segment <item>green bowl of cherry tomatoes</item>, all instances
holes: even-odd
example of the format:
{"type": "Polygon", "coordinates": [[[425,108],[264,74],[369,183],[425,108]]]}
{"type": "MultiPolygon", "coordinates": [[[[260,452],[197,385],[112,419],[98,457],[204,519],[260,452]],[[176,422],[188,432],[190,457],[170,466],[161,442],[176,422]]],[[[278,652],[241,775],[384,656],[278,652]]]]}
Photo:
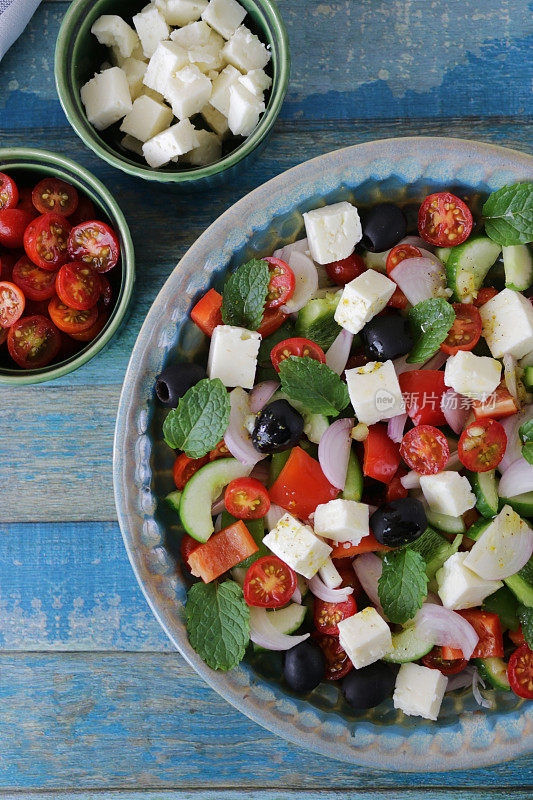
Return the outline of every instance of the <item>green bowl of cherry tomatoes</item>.
{"type": "Polygon", "coordinates": [[[132,294],[135,275],[134,249],[128,226],[120,208],[107,188],[88,171],[68,158],[52,152],[21,148],[0,149],[0,384],[21,385],[43,382],[66,375],[86,363],[106,346],[123,322],[132,294]]]}

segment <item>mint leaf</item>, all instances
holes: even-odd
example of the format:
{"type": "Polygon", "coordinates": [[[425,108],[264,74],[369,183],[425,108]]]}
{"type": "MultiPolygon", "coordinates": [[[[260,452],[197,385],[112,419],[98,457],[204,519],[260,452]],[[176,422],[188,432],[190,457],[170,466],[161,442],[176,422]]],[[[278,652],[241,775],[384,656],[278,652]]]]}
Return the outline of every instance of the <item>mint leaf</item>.
{"type": "Polygon", "coordinates": [[[384,557],[382,574],[378,582],[378,594],[381,605],[387,617],[394,623],[403,624],[414,617],[416,613],[420,608],[427,594],[427,584],[426,563],[420,553],[409,549],[402,549],[387,553],[384,557]]]}
{"type": "Polygon", "coordinates": [[[533,442],[533,419],[523,423],[519,428],[519,434],[520,438],[523,443],[533,442]]]}
{"type": "Polygon", "coordinates": [[[281,380],[281,389],[290,399],[300,402],[309,412],[328,416],[335,416],[342,412],[349,402],[349,397],[347,387],[338,375],[326,365],[306,356],[290,356],[281,361],[279,367],[279,373],[281,380]]]}
{"type": "Polygon", "coordinates": [[[242,327],[252,330],[256,330],[261,326],[270,278],[270,273],[268,263],[261,260],[253,259],[240,267],[228,277],[223,290],[223,299],[221,311],[223,320],[225,324],[242,327]]]}
{"type": "Polygon", "coordinates": [[[243,589],[235,582],[230,580],[219,583],[213,582],[208,584],[196,583],[189,589],[186,606],[187,629],[190,643],[194,649],[212,669],[230,670],[243,659],[249,640],[249,626],[250,612],[243,595],[243,589]]]}
{"type": "Polygon", "coordinates": [[[518,616],[526,643],[530,649],[533,649],[533,608],[522,605],[518,606],[518,616]]]}
{"type": "Polygon", "coordinates": [[[527,182],[509,186],[505,186],[490,195],[483,207],[482,212],[485,222],[485,232],[494,241],[504,246],[510,246],[529,243],[533,241],[533,182],[527,182]]]}
{"type": "Polygon", "coordinates": [[[524,444],[521,451],[524,458],[529,464],[533,464],[533,442],[529,442],[524,444]]]}
{"type": "Polygon", "coordinates": [[[230,407],[228,392],[219,378],[211,380],[206,378],[201,380],[194,386],[190,388],[180,400],[178,407],[170,411],[163,424],[163,434],[166,442],[171,448],[181,450],[192,459],[200,458],[216,447],[223,437],[229,423],[230,407]]]}
{"type": "Polygon", "coordinates": [[[445,340],[455,320],[455,313],[450,303],[443,299],[437,298],[430,298],[419,303],[409,310],[408,315],[415,340],[415,344],[407,360],[408,363],[420,363],[426,361],[437,352],[440,346],[445,340]]]}

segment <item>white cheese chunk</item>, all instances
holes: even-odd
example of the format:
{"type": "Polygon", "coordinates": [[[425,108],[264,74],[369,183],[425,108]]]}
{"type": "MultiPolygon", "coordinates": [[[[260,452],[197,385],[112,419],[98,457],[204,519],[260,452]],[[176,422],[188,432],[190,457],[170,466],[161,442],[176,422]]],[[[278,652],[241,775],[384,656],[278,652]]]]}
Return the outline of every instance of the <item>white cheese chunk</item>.
{"type": "Polygon", "coordinates": [[[362,229],[357,209],[351,203],[345,201],[322,207],[303,214],[309,247],[313,260],[321,264],[325,264],[344,259],[351,255],[355,246],[362,239],[362,229]]]}
{"type": "Polygon", "coordinates": [[[432,669],[412,663],[404,663],[401,667],[397,676],[393,698],[394,707],[409,716],[420,716],[427,719],[436,720],[438,716],[447,685],[447,678],[437,669],[432,669]]]}
{"type": "Polygon", "coordinates": [[[523,564],[519,565],[520,554],[524,552],[524,537],[530,538],[533,534],[529,526],[509,505],[505,505],[477,540],[464,561],[465,566],[486,580],[502,580],[514,574],[523,564]]]}
{"type": "Polygon", "coordinates": [[[196,166],[208,165],[217,161],[221,158],[222,147],[220,137],[215,133],[203,130],[197,130],[196,134],[199,142],[199,145],[188,153],[180,157],[180,161],[196,166]]]}
{"type": "Polygon", "coordinates": [[[138,98],[143,91],[143,80],[148,65],[144,61],[131,57],[123,60],[121,67],[125,74],[129,85],[131,99],[134,100],[138,98]]]}
{"type": "Polygon", "coordinates": [[[187,51],[182,48],[178,43],[170,41],[159,42],[156,50],[150,59],[143,81],[146,86],[163,95],[165,94],[169,80],[180,70],[188,64],[188,58],[187,51]]]}
{"type": "Polygon", "coordinates": [[[244,26],[240,26],[226,43],[222,51],[222,54],[227,63],[232,65],[242,72],[247,72],[251,70],[264,68],[271,58],[271,54],[264,44],[249,29],[244,26]]]}
{"type": "Polygon", "coordinates": [[[201,20],[187,25],[179,29],[172,31],[170,38],[181,46],[186,50],[189,50],[199,46],[207,45],[213,32],[209,25],[201,20]]]}
{"type": "Polygon", "coordinates": [[[141,42],[144,54],[149,59],[155,52],[159,43],[169,37],[170,30],[168,25],[163,16],[155,6],[148,6],[133,17],[133,22],[141,42]]]}
{"type": "Polygon", "coordinates": [[[476,499],[471,489],[468,479],[454,471],[447,471],[435,474],[420,476],[420,485],[425,498],[432,511],[454,517],[458,517],[475,506],[476,499]]]}
{"type": "Polygon", "coordinates": [[[231,130],[234,135],[247,136],[251,134],[258,124],[260,116],[265,109],[264,103],[240,84],[236,83],[229,87],[230,97],[228,116],[228,124],[231,130]]]}
{"type": "Polygon", "coordinates": [[[155,4],[162,14],[169,25],[181,27],[200,19],[202,12],[207,8],[208,0],[156,0],[155,4]]]}
{"type": "Polygon", "coordinates": [[[116,122],[131,111],[132,104],[128,82],[124,71],[118,67],[113,67],[96,75],[81,88],[81,99],[84,105],[89,122],[99,130],[103,130],[116,122]]]}
{"type": "Polygon", "coordinates": [[[147,96],[160,103],[164,103],[165,101],[163,95],[154,90],[150,88],[145,86],[143,89],[142,94],[147,96]]]}
{"type": "MultiPolygon", "coordinates": [[[[113,65],[118,66],[122,69],[124,62],[128,59],[122,56],[118,47],[114,46],[111,49],[110,55],[113,65]]],[[[146,62],[147,60],[144,54],[142,46],[140,40],[128,58],[133,58],[140,61],[146,62]]]]}
{"type": "Polygon", "coordinates": [[[350,541],[354,544],[358,544],[363,538],[369,534],[369,508],[368,504],[338,498],[317,506],[314,518],[314,528],[316,533],[321,536],[339,542],[350,541]]]}
{"type": "Polygon", "coordinates": [[[215,108],[218,112],[227,117],[229,113],[230,97],[230,89],[232,85],[236,84],[240,75],[239,71],[229,64],[227,67],[222,70],[217,78],[213,83],[211,96],[209,101],[211,106],[215,108]]]}
{"type": "Polygon", "coordinates": [[[326,562],[333,549],[316,536],[315,536],[311,528],[301,523],[286,512],[280,519],[274,529],[264,537],[263,542],[271,551],[292,568],[296,572],[308,579],[312,578],[326,562]]]}
{"type": "Polygon", "coordinates": [[[444,607],[453,610],[469,609],[481,605],[485,598],[503,586],[502,581],[486,581],[465,566],[464,562],[469,553],[464,552],[457,552],[450,556],[436,574],[436,578],[438,586],[438,593],[444,607]]]}
{"type": "Polygon", "coordinates": [[[139,38],[136,32],[127,24],[123,18],[117,15],[103,15],[96,20],[91,29],[91,31],[96,37],[100,44],[110,47],[116,48],[121,57],[126,58],[130,57],[135,49],[139,44],[139,38]]]}
{"type": "Polygon", "coordinates": [[[235,0],[210,0],[209,4],[202,14],[202,19],[208,23],[211,27],[226,39],[230,38],[241,24],[246,15],[246,10],[235,0]]]}
{"type": "Polygon", "coordinates": [[[191,47],[188,51],[189,62],[196,64],[201,71],[205,73],[212,71],[218,72],[224,65],[224,61],[222,56],[223,38],[213,31],[210,31],[210,35],[208,41],[204,44],[191,47]]]}
{"type": "Polygon", "coordinates": [[[143,157],[143,142],[139,141],[127,133],[121,140],[121,146],[126,149],[132,152],[141,157],[143,157]]]}
{"type": "Polygon", "coordinates": [[[319,576],[322,581],[328,588],[333,589],[340,587],[342,583],[342,577],[336,568],[332,560],[328,557],[327,561],[324,564],[319,570],[319,576]]]}
{"type": "Polygon", "coordinates": [[[250,70],[246,75],[241,75],[238,80],[247,90],[262,100],[264,99],[264,93],[272,84],[272,80],[263,69],[250,70]]]}
{"type": "Polygon", "coordinates": [[[446,363],[444,379],[446,385],[452,388],[459,394],[478,400],[484,400],[495,391],[501,380],[501,363],[493,358],[475,355],[471,352],[465,351],[460,351],[454,355],[449,357],[446,363]]]}
{"type": "Polygon", "coordinates": [[[144,95],[135,100],[131,111],[124,118],[120,127],[121,131],[132,136],[141,142],[145,142],[169,127],[173,117],[172,111],[166,106],[144,95]]]}
{"type": "Polygon", "coordinates": [[[174,158],[188,152],[198,146],[198,142],[197,133],[189,120],[183,120],[158,134],[143,144],[143,154],[150,167],[157,168],[166,164],[174,158]]]}
{"type": "Polygon", "coordinates": [[[227,117],[226,117],[209,103],[204,106],[201,112],[202,117],[212,130],[221,137],[225,137],[229,132],[229,127],[227,117]]]}
{"type": "Polygon", "coordinates": [[[396,288],[396,284],[387,277],[373,270],[367,270],[350,282],[345,285],[334,316],[336,322],[351,333],[357,334],[364,326],[368,322],[385,308],[396,288]]]}
{"type": "Polygon", "coordinates": [[[360,669],[377,661],[392,651],[391,632],[388,625],[373,607],[367,607],[361,611],[343,620],[338,623],[339,635],[339,641],[356,669],[360,669]]]}
{"type": "Polygon", "coordinates": [[[486,303],[479,309],[483,327],[482,332],[493,357],[498,358],[507,353],[518,359],[524,356],[533,349],[533,307],[528,299],[519,292],[506,288],[486,303]]]}
{"type": "Polygon", "coordinates": [[[199,113],[209,100],[211,95],[212,87],[211,81],[194,65],[189,65],[180,70],[168,81],[165,93],[165,97],[171,105],[174,114],[178,119],[183,120],[199,113]]]}
{"type": "Polygon", "coordinates": [[[370,362],[363,366],[347,370],[345,374],[350,399],[358,421],[370,425],[405,412],[405,406],[397,375],[392,360],[384,362],[370,362]]]}
{"type": "Polygon", "coordinates": [[[218,378],[228,387],[240,386],[245,389],[251,389],[254,384],[258,353],[261,339],[261,335],[257,332],[234,326],[222,325],[216,327],[212,335],[208,359],[207,373],[210,379],[218,378]]]}

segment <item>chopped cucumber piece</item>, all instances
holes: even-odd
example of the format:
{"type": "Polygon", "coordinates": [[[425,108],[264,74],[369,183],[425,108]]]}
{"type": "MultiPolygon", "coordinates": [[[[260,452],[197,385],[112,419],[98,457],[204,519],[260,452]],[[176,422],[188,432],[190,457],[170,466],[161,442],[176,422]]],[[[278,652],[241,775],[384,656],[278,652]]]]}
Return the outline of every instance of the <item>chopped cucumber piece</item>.
{"type": "Polygon", "coordinates": [[[481,518],[471,525],[466,534],[467,537],[475,541],[479,538],[479,537],[488,527],[492,523],[492,519],[481,518]]]}
{"type": "Polygon", "coordinates": [[[476,509],[485,517],[494,517],[498,512],[499,503],[498,488],[495,469],[485,472],[468,472],[467,476],[469,480],[476,498],[476,509]]]}
{"type": "MultiPolygon", "coordinates": [[[[263,543],[265,531],[264,522],[264,518],[259,519],[245,519],[241,520],[244,524],[258,547],[258,551],[254,553],[238,564],[237,567],[242,567],[247,569],[250,565],[260,558],[270,553],[263,543]]],[[[231,514],[225,508],[222,513],[221,522],[222,528],[226,528],[239,520],[231,514]]]]}
{"type": "Polygon", "coordinates": [[[504,579],[504,583],[508,586],[517,598],[519,602],[528,607],[533,607],[533,556],[520,571],[511,577],[504,579]]]}
{"type": "Polygon", "coordinates": [[[524,370],[523,378],[522,379],[526,390],[531,391],[533,390],[533,366],[526,366],[524,370]]]}
{"type": "Polygon", "coordinates": [[[392,635],[392,652],[382,658],[385,662],[401,664],[418,660],[429,653],[433,647],[433,643],[419,638],[413,625],[393,634],[392,635]]]}
{"type": "Polygon", "coordinates": [[[426,570],[429,580],[431,580],[447,559],[457,551],[462,541],[463,535],[459,533],[451,543],[440,533],[428,527],[424,533],[417,539],[406,546],[411,550],[415,550],[420,553],[426,563],[426,570]]]}
{"type": "MultiPolygon", "coordinates": [[[[300,628],[304,621],[307,610],[306,606],[293,603],[281,609],[274,609],[267,611],[268,619],[277,631],[279,633],[288,635],[292,634],[300,628]]],[[[265,649],[258,645],[254,644],[254,650],[259,653],[265,649]]]]}
{"type": "Polygon", "coordinates": [[[503,586],[493,594],[488,596],[483,602],[482,607],[483,610],[497,614],[504,629],[514,630],[518,629],[519,621],[517,614],[518,602],[514,595],[507,586],[503,586]]]}
{"type": "Polygon", "coordinates": [[[481,678],[485,680],[494,688],[507,691],[510,691],[510,684],[507,675],[507,664],[502,658],[496,657],[489,657],[491,658],[473,659],[474,665],[477,666],[481,678]]]}
{"type": "Polygon", "coordinates": [[[460,302],[471,302],[476,295],[488,271],[501,253],[501,246],[487,237],[479,236],[470,239],[464,243],[452,249],[446,264],[447,284],[453,291],[453,300],[460,302]]]}
{"type": "Polygon", "coordinates": [[[272,486],[279,476],[289,457],[291,450],[287,450],[277,453],[273,453],[270,468],[268,482],[268,489],[272,486]]]}
{"type": "Polygon", "coordinates": [[[180,500],[181,500],[182,492],[178,490],[175,490],[167,495],[164,499],[165,503],[174,511],[179,514],[180,500]]]}
{"type": "Polygon", "coordinates": [[[321,414],[320,414],[306,412],[301,415],[304,417],[304,433],[311,442],[318,444],[322,436],[329,427],[329,421],[327,417],[321,414]]]}
{"type": "Polygon", "coordinates": [[[447,265],[446,264],[452,251],[452,248],[438,247],[435,250],[435,256],[441,261],[443,265],[447,265]]]}
{"type": "Polygon", "coordinates": [[[377,271],[385,273],[386,271],[386,261],[390,250],[387,251],[373,252],[368,251],[363,254],[364,261],[368,269],[373,269],[377,271]]]}
{"type": "Polygon", "coordinates": [[[316,343],[324,350],[328,349],[342,329],[334,319],[335,312],[340,299],[340,292],[330,291],[322,298],[311,299],[298,313],[295,329],[296,335],[310,340],[316,343]]]}
{"type": "Polygon", "coordinates": [[[529,248],[525,245],[515,245],[511,246],[503,247],[502,251],[505,274],[505,281],[506,287],[518,291],[525,291],[530,287],[533,281],[533,259],[529,248]]]}
{"type": "Polygon", "coordinates": [[[461,517],[455,517],[447,515],[427,509],[426,510],[426,515],[428,523],[433,527],[448,533],[465,533],[465,526],[461,517]]]}
{"type": "Polygon", "coordinates": [[[363,488],[363,474],[357,457],[353,449],[351,449],[349,457],[347,475],[344,489],[342,493],[342,498],[346,500],[359,501],[361,500],[363,488]]]}
{"type": "Polygon", "coordinates": [[[519,515],[528,518],[533,517],[533,491],[529,491],[509,498],[500,498],[500,508],[507,504],[511,506],[519,515]]]}
{"type": "Polygon", "coordinates": [[[245,577],[248,569],[238,566],[231,568],[231,575],[234,580],[242,587],[244,586],[245,577]]]}

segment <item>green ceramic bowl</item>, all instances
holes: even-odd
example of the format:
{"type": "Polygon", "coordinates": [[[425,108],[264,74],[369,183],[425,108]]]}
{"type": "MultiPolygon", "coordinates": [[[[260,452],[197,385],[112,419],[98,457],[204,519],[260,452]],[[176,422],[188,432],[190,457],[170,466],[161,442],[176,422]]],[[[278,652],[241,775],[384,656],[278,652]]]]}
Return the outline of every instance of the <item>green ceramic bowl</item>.
{"type": "Polygon", "coordinates": [[[270,0],[239,0],[249,13],[245,23],[270,45],[272,55],[271,66],[273,81],[267,108],[258,125],[251,135],[216,163],[202,168],[179,169],[174,165],[154,170],[139,158],[120,147],[121,134],[117,134],[115,125],[106,131],[99,132],[88,121],[80,96],[80,87],[99,70],[101,64],[108,59],[108,50],[99,44],[90,31],[95,20],[103,14],[118,13],[128,21],[145,5],[145,0],[135,0],[119,3],[115,0],[74,0],[68,8],[58,35],[55,57],[55,73],[58,95],[69,122],[85,144],[108,163],[132,175],[148,180],[180,184],[188,188],[208,188],[225,182],[239,172],[252,158],[256,157],[266,142],[281,108],[288,86],[290,67],[289,45],[285,27],[276,5],[270,0]]]}
{"type": "Polygon", "coordinates": [[[70,183],[92,200],[98,212],[118,233],[121,247],[121,258],[118,265],[106,275],[114,289],[115,304],[106,325],[98,336],[75,354],[60,362],[55,362],[41,369],[25,370],[15,367],[3,348],[0,352],[0,384],[23,385],[39,383],[66,375],[89,361],[107,345],[119,328],[124,318],[131,299],[135,277],[135,264],[133,244],[128,226],[120,208],[107,188],[87,170],[68,158],[48,151],[22,148],[0,149],[0,170],[29,185],[35,184],[45,175],[53,175],[70,183]]]}

